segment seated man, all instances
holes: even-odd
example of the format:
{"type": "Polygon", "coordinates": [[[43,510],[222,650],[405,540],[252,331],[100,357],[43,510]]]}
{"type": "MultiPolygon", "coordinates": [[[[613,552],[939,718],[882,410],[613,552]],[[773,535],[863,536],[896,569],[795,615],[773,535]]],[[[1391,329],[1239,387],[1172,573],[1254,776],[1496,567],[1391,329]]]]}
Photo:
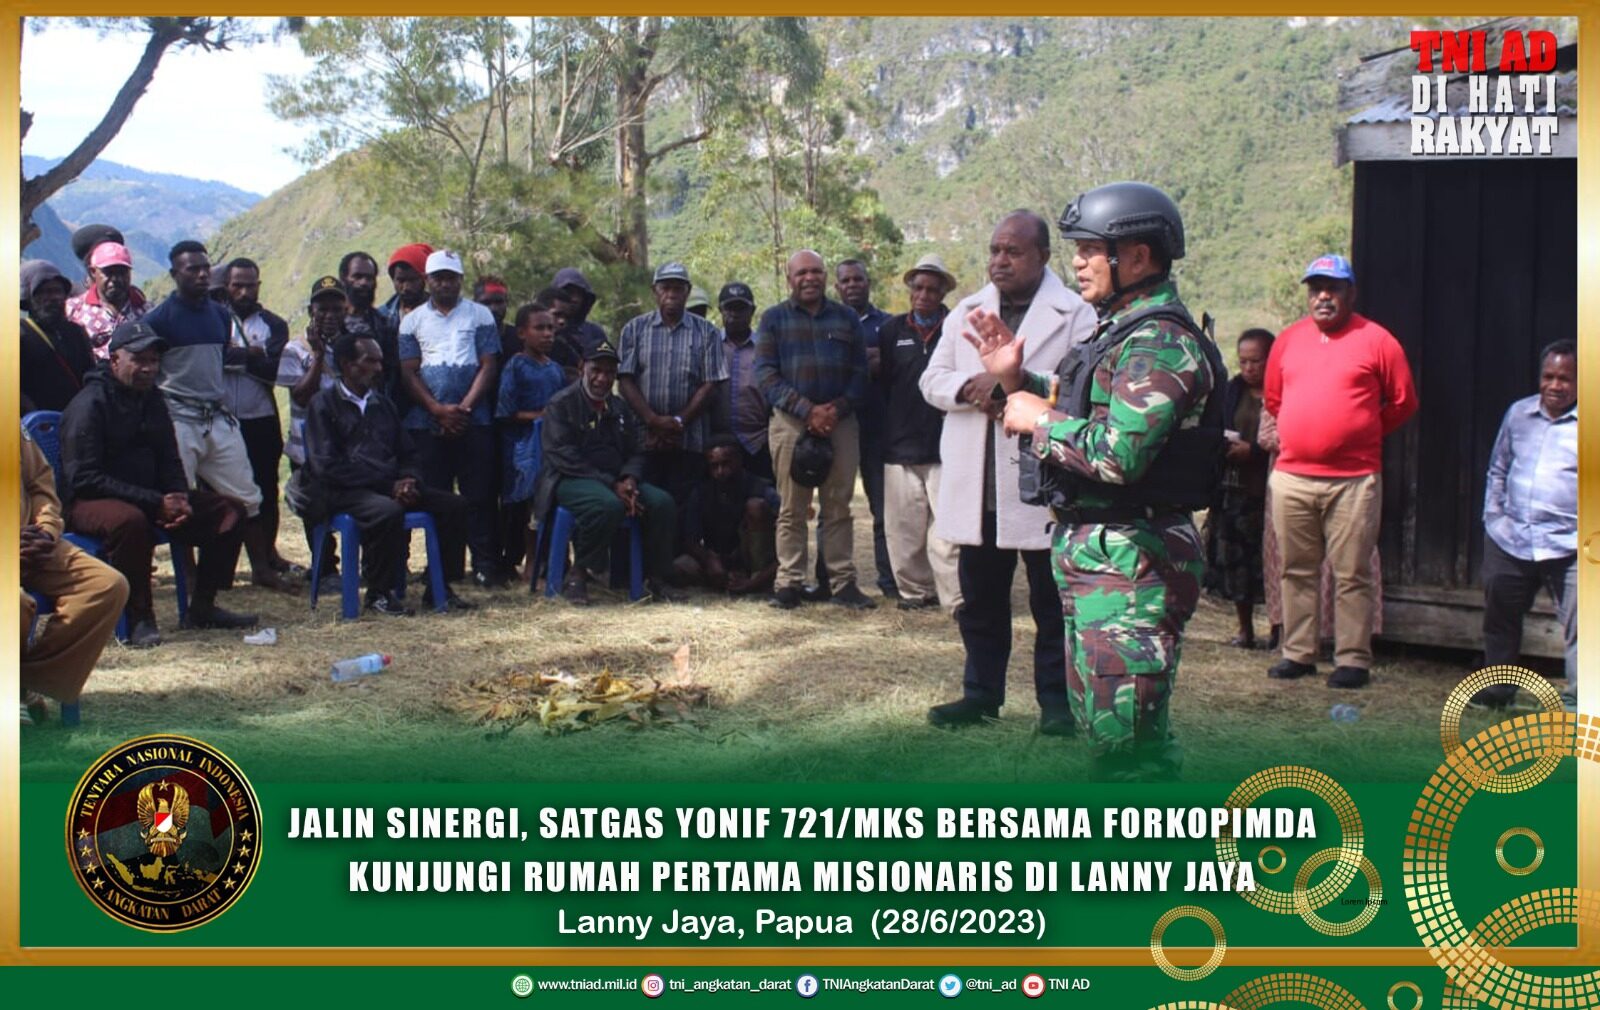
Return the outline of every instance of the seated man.
{"type": "Polygon", "coordinates": [[[63,523],[51,468],[42,451],[25,434],[21,441],[21,573],[20,616],[22,715],[24,723],[41,722],[46,710],[42,695],[70,705],[76,702],[106,643],[111,637],[128,597],[128,582],[114,569],[61,539],[63,523]],[[41,626],[35,627],[38,603],[30,593],[37,592],[49,600],[54,610],[41,626]]]}
{"type": "MultiPolygon", "coordinates": [[[[318,502],[320,514],[350,513],[360,529],[362,573],[367,585],[366,608],[386,616],[409,616],[413,613],[398,595],[408,535],[403,523],[407,511],[430,512],[444,542],[447,526],[457,533],[464,524],[466,501],[454,494],[422,485],[421,468],[408,433],[403,428],[398,410],[381,389],[382,353],[373,337],[344,333],[333,341],[333,359],[339,373],[338,383],[315,394],[308,405],[304,435],[306,458],[306,490],[318,502]]],[[[472,609],[476,606],[463,601],[447,586],[447,604],[454,609],[472,609]]],[[[431,589],[424,596],[424,604],[432,605],[431,589]]]]}
{"type": "Polygon", "coordinates": [[[639,479],[644,466],[644,425],[614,390],[619,358],[614,348],[604,341],[586,353],[579,382],[562,389],[550,399],[543,414],[541,475],[535,494],[535,517],[549,517],[557,505],[571,511],[575,520],[574,550],[576,559],[560,591],[573,605],[588,605],[588,572],[603,570],[614,535],[625,517],[635,517],[642,526],[647,591],[658,600],[678,600],[682,597],[669,593],[660,579],[671,569],[677,510],[668,493],[639,479]]]}
{"type": "Polygon", "coordinates": [[[245,505],[234,499],[203,490],[188,491],[173,426],[163,397],[155,388],[166,343],[147,323],[139,321],[120,324],[108,343],[109,367],[89,374],[83,391],[68,404],[60,424],[68,530],[101,539],[106,561],[123,574],[129,585],[130,646],[151,647],[162,642],[154,615],[150,579],[156,527],[165,530],[173,542],[201,548],[186,621],[189,628],[241,628],[255,625],[256,615],[232,613],[215,605],[216,592],[232,575],[244,533],[245,505]]]}
{"type": "Polygon", "coordinates": [[[745,470],[741,444],[731,435],[715,436],[706,454],[707,476],[691,489],[685,510],[684,537],[686,553],[674,563],[675,572],[683,582],[701,582],[710,588],[736,595],[770,592],[776,575],[775,524],[781,502],[771,482],[745,470]]]}

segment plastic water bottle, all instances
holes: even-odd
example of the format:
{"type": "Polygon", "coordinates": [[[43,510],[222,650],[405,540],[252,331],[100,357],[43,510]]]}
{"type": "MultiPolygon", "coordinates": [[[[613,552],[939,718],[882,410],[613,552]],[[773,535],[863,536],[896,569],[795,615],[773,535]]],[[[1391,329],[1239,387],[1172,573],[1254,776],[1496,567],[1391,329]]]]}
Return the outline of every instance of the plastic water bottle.
{"type": "Polygon", "coordinates": [[[1353,704],[1341,703],[1333,706],[1330,711],[1330,718],[1337,723],[1354,723],[1360,720],[1360,712],[1353,704]]]}
{"type": "Polygon", "coordinates": [[[334,683],[341,683],[357,679],[361,677],[380,673],[392,663],[392,656],[388,654],[372,653],[336,662],[331,666],[331,678],[334,683]]]}

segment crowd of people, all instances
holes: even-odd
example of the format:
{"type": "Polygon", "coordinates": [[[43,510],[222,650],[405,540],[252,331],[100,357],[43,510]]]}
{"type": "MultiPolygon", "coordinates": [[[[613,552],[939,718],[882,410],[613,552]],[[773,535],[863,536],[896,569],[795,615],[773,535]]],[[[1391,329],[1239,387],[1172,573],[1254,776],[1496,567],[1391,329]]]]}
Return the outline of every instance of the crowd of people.
{"type": "MultiPolygon", "coordinates": [[[[1136,182],[1085,192],[1062,214],[1077,290],[1051,270],[1051,225],[1029,210],[1004,215],[990,236],[987,284],[947,308],[961,281],[930,254],[901,274],[910,310],[893,316],[874,305],[867,264],[797,250],[785,264],[789,297],[761,311],[747,283],[726,282],[713,303],[678,261],[653,270],[654,309],[625,322],[613,338],[591,317],[598,297],[580,270],[567,267],[518,308],[500,277],[468,278],[459,255],[416,242],[393,250],[384,266],[394,295],[378,305],[379,259],[357,250],[310,286],[302,334],[260,303],[260,267],[242,256],[217,264],[199,241],[171,247],[172,294],[156,305],[131,281],[132,256],[116,228],[91,224],[72,236],[86,275],[77,282],[42,260],[23,263],[22,411],[59,413],[59,470],[24,437],[24,689],[74,701],[121,612],[130,647],[160,645],[151,588],[152,551],[167,542],[190,576],[185,628],[246,628],[257,618],[219,606],[243,549],[255,584],[285,594],[339,575],[337,553],[314,542],[335,513],[358,528],[367,614],[405,618],[410,513],[426,513],[440,541],[442,609],[473,609],[452,587],[538,586],[558,509],[571,530],[572,561],[549,591],[583,607],[627,533],[641,537],[643,590],[655,601],[680,601],[686,588],[769,599],[780,610],[822,601],[854,611],[877,607],[856,567],[851,502],[859,478],[873,519],[872,587],[903,610],[944,608],[955,620],[967,655],[960,698],[929,710],[936,726],[982,725],[1003,705],[1012,638],[1010,590],[1019,559],[1027,578],[1041,734],[1089,736],[1099,778],[1172,778],[1182,761],[1167,715],[1184,629],[1204,586],[1237,605],[1240,646],[1255,647],[1254,608],[1280,588],[1273,679],[1313,674],[1322,631],[1337,642],[1330,687],[1361,688],[1370,679],[1383,440],[1418,409],[1405,353],[1388,330],[1354,312],[1354,271],[1341,255],[1320,256],[1304,273],[1309,314],[1277,335],[1255,328],[1238,338],[1236,376],[1181,303],[1170,269],[1186,252],[1181,213],[1163,192],[1136,182]],[[279,555],[280,501],[299,518],[317,570],[309,572],[279,555]],[[94,538],[95,557],[63,541],[64,531],[94,538]]],[[[1486,505],[1485,648],[1493,661],[1517,656],[1522,616],[1544,585],[1561,605],[1572,675],[1576,494],[1575,355],[1570,341],[1545,349],[1539,395],[1513,404],[1496,445],[1486,505]]]]}

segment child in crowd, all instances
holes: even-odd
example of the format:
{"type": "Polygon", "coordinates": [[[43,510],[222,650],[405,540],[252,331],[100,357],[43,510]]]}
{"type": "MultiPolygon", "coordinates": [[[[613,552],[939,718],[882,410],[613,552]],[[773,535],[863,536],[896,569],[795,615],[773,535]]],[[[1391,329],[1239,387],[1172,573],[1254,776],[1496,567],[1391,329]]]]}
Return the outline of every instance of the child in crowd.
{"type": "Polygon", "coordinates": [[[555,341],[556,322],[549,306],[537,301],[520,307],[514,322],[524,350],[508,359],[500,379],[496,417],[500,421],[503,455],[502,511],[507,555],[528,555],[527,574],[532,575],[536,567],[529,516],[540,464],[540,437],[535,425],[550,397],[569,382],[563,368],[550,357],[555,341]]]}

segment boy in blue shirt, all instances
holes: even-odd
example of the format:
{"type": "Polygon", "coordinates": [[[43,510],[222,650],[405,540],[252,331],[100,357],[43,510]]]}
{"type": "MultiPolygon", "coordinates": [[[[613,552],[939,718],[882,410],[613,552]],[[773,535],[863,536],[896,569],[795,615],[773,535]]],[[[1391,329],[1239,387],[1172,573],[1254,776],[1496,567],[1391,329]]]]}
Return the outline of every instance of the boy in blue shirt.
{"type": "Polygon", "coordinates": [[[520,307],[515,319],[516,332],[524,349],[507,359],[501,378],[495,415],[499,423],[502,453],[502,541],[508,566],[517,564],[525,555],[530,559],[529,572],[533,572],[533,534],[529,527],[531,505],[539,471],[540,445],[535,426],[551,396],[568,383],[564,369],[550,357],[555,341],[556,322],[550,307],[537,301],[520,307]]]}

